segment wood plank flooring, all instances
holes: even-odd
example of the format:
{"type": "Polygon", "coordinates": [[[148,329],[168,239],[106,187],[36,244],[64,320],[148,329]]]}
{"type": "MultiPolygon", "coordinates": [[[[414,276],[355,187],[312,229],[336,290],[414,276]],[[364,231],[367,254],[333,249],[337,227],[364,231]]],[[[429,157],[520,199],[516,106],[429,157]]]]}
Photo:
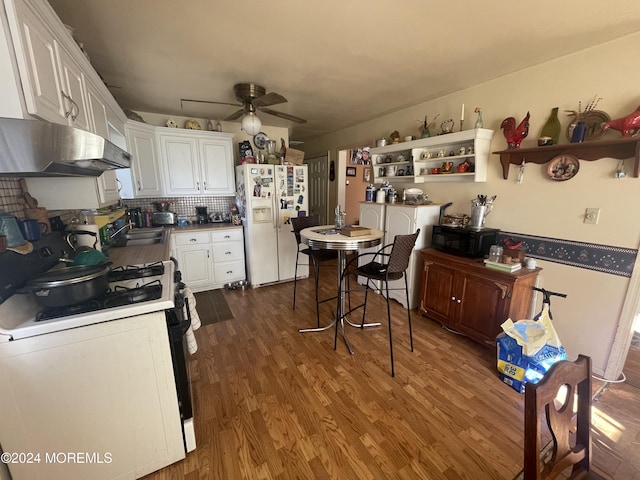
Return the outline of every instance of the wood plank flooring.
{"type": "MultiPolygon", "coordinates": [[[[406,312],[398,303],[391,304],[396,376],[390,377],[389,348],[385,301],[378,295],[370,296],[367,321],[382,321],[382,327],[364,330],[347,329],[356,354],[351,356],[339,337],[337,351],[333,349],[333,331],[300,334],[297,329],[316,326],[313,278],[299,281],[296,311],[291,310],[293,282],[256,289],[224,292],[235,319],[205,326],[196,332],[199,350],[190,360],[193,383],[197,451],[188,454],[186,459],[147,476],[146,480],[194,479],[277,479],[434,479],[513,479],[522,467],[523,415],[524,397],[497,380],[495,352],[448,331],[413,311],[414,352],[410,352],[406,312]]],[[[321,299],[335,294],[335,273],[328,269],[321,272],[321,299]]],[[[330,302],[321,306],[321,318],[329,324],[333,314],[330,302]]],[[[639,440],[626,438],[627,446],[639,440]]],[[[616,458],[624,464],[625,453],[616,458]]],[[[605,402],[606,391],[598,401],[605,402]]]]}

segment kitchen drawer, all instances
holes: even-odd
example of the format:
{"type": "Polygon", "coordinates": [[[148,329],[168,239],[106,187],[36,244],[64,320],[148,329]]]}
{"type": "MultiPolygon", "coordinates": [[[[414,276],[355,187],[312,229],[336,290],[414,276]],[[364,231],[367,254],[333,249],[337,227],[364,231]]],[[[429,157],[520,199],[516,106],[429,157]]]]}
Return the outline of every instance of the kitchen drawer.
{"type": "Polygon", "coordinates": [[[243,261],[239,261],[237,262],[219,263],[214,265],[214,276],[216,283],[226,283],[245,279],[246,275],[243,261]]]}
{"type": "Polygon", "coordinates": [[[213,257],[213,263],[243,261],[244,259],[244,247],[242,243],[234,242],[228,243],[217,243],[212,245],[213,257]]]}
{"type": "Polygon", "coordinates": [[[242,241],[243,237],[242,229],[236,228],[238,229],[222,229],[210,232],[211,240],[212,243],[217,242],[242,241]]]}
{"type": "Polygon", "coordinates": [[[210,244],[209,236],[209,232],[190,232],[192,233],[175,234],[173,235],[174,239],[174,244],[177,246],[210,244]]]}

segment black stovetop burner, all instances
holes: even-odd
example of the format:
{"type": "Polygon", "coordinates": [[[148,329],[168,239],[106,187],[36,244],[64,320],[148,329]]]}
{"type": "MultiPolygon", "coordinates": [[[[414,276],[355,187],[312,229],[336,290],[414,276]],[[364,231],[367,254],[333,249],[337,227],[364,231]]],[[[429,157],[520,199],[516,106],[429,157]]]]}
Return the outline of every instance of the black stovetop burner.
{"type": "Polygon", "coordinates": [[[161,261],[152,264],[136,266],[137,265],[130,265],[117,267],[111,270],[108,274],[108,281],[111,282],[121,281],[152,276],[158,276],[164,274],[164,266],[161,261]]]}
{"type": "Polygon", "coordinates": [[[61,317],[80,314],[89,313],[105,309],[129,305],[159,299],[162,295],[162,285],[159,280],[155,280],[146,284],[130,288],[120,286],[116,286],[105,293],[103,296],[70,306],[58,307],[48,307],[40,311],[36,316],[36,321],[50,320],[61,317]]]}

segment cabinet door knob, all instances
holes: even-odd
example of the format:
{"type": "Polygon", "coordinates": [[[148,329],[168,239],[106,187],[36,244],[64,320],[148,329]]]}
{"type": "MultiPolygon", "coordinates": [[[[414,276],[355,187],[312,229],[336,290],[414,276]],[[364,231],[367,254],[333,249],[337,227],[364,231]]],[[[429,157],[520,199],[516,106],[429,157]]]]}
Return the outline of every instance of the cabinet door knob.
{"type": "Polygon", "coordinates": [[[451,298],[451,301],[455,301],[456,299],[453,295],[451,298]]]}
{"type": "Polygon", "coordinates": [[[206,181],[203,181],[203,188],[206,192],[207,189],[207,186],[206,181]]]}
{"type": "Polygon", "coordinates": [[[232,252],[229,251],[225,252],[225,255],[231,255],[231,253],[232,252]]]}
{"type": "Polygon", "coordinates": [[[136,181],[138,191],[142,190],[141,189],[141,185],[139,181],[136,181]]]}
{"type": "Polygon", "coordinates": [[[192,238],[191,237],[190,242],[195,242],[198,240],[196,238],[192,238]]]}
{"type": "Polygon", "coordinates": [[[456,300],[459,305],[461,302],[461,301],[462,300],[458,299],[456,300]]]}
{"type": "Polygon", "coordinates": [[[232,272],[234,271],[228,271],[225,273],[230,274],[234,273],[232,272]]]}
{"type": "Polygon", "coordinates": [[[230,238],[230,235],[225,235],[224,237],[225,239],[230,238]]]}

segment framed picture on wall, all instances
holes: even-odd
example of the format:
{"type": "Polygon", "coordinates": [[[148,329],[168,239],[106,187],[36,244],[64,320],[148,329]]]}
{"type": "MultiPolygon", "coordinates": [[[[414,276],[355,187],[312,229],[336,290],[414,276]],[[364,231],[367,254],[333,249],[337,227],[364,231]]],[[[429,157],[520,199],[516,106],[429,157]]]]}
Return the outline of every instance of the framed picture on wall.
{"type": "Polygon", "coordinates": [[[346,170],[346,176],[351,177],[355,177],[357,173],[357,171],[356,167],[347,167],[346,170]]]}
{"type": "Polygon", "coordinates": [[[371,168],[369,167],[365,167],[363,170],[363,181],[366,182],[370,182],[371,180],[371,168]]]}

